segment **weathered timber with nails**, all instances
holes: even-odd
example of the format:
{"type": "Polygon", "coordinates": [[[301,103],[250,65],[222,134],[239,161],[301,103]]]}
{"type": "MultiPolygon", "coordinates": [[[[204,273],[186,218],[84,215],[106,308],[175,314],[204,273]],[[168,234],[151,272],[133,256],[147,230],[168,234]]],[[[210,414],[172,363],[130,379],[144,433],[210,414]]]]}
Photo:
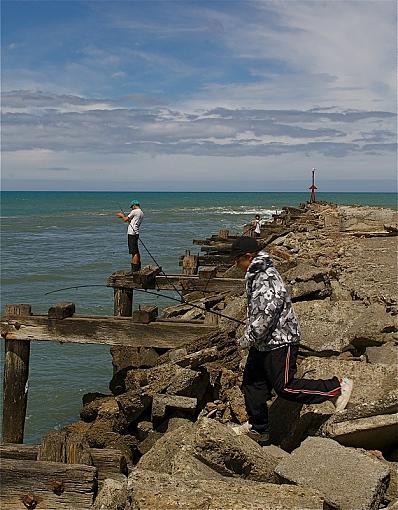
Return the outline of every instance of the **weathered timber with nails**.
{"type": "Polygon", "coordinates": [[[1,322],[1,337],[7,340],[30,341],[52,341],[66,343],[121,345],[136,347],[175,348],[200,336],[215,331],[215,328],[200,324],[190,322],[158,320],[145,324],[139,323],[128,317],[122,317],[76,316],[63,319],[52,319],[42,315],[31,315],[18,318],[3,316],[1,322]]]}
{"type": "Polygon", "coordinates": [[[156,276],[152,287],[144,287],[134,279],[131,273],[123,272],[119,271],[111,275],[107,281],[107,286],[120,289],[136,289],[149,288],[161,290],[168,290],[191,291],[195,290],[213,292],[243,292],[245,287],[245,280],[240,278],[225,278],[213,277],[209,279],[200,277],[196,275],[189,276],[181,275],[169,275],[165,276],[159,275],[156,276]]]}

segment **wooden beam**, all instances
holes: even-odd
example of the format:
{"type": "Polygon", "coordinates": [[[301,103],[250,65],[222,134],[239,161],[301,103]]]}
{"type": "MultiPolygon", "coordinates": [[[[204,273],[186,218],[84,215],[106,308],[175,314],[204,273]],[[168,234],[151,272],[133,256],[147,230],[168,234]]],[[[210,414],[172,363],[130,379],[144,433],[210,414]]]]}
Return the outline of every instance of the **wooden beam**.
{"type": "Polygon", "coordinates": [[[186,277],[181,275],[168,275],[167,278],[164,276],[156,276],[156,283],[159,289],[166,290],[173,290],[172,284],[179,290],[189,291],[198,290],[205,290],[211,292],[243,292],[245,289],[245,280],[240,278],[213,278],[208,281],[207,279],[202,279],[197,276],[186,277]]]}
{"type": "MultiPolygon", "coordinates": [[[[212,278],[208,283],[206,279],[200,279],[197,275],[187,276],[179,274],[180,275],[169,275],[165,276],[161,275],[156,276],[156,288],[160,290],[184,290],[182,291],[205,290],[211,292],[243,292],[245,288],[245,280],[238,278],[212,278]]],[[[133,289],[142,288],[128,275],[118,275],[114,274],[108,281],[107,285],[111,287],[116,287],[120,289],[133,289]]]]}
{"type": "Polygon", "coordinates": [[[68,343],[120,345],[135,347],[176,348],[203,335],[214,332],[215,328],[200,324],[192,324],[188,322],[166,321],[155,321],[148,324],[135,323],[131,318],[123,317],[76,316],[59,320],[40,315],[32,315],[28,317],[12,318],[2,316],[1,327],[1,336],[5,339],[27,341],[31,340],[44,341],[54,341],[64,343],[68,343]]]}
{"type": "Polygon", "coordinates": [[[19,461],[12,459],[2,459],[0,469],[1,476],[0,493],[1,507],[10,510],[19,510],[24,508],[54,510],[89,509],[95,497],[97,488],[97,469],[92,466],[30,460],[19,461]]]}
{"type": "MultiPolygon", "coordinates": [[[[98,480],[99,482],[107,478],[119,478],[121,474],[127,476],[129,471],[127,459],[123,453],[117,449],[102,449],[90,448],[89,451],[91,455],[94,467],[98,468],[98,480]]],[[[39,445],[2,443],[0,446],[0,459],[12,459],[20,461],[29,460],[37,461],[39,445]]]]}

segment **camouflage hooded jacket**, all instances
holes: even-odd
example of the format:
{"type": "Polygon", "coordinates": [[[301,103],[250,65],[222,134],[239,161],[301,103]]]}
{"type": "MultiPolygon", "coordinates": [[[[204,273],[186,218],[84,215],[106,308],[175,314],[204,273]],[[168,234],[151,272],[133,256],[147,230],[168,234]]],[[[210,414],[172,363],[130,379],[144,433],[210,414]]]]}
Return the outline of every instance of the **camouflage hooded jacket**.
{"type": "Polygon", "coordinates": [[[290,296],[279,273],[274,267],[268,254],[264,251],[260,251],[250,265],[246,273],[246,288],[248,303],[248,313],[246,330],[240,341],[241,347],[249,347],[253,346],[260,351],[272,350],[286,345],[299,343],[300,337],[299,324],[293,309],[290,296]]]}

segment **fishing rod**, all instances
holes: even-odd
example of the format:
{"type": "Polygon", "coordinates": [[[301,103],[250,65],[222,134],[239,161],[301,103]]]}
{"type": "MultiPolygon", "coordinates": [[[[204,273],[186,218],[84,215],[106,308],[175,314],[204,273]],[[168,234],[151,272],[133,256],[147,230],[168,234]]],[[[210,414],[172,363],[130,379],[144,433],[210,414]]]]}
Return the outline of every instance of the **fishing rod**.
{"type": "MultiPolygon", "coordinates": [[[[228,316],[219,312],[208,310],[204,307],[185,301],[184,300],[184,304],[185,304],[193,308],[197,308],[203,311],[208,312],[221,317],[237,323],[245,326],[245,322],[239,320],[233,317],[228,316]]],[[[66,290],[82,288],[89,287],[108,287],[103,284],[89,284],[85,285],[77,285],[69,287],[62,288],[47,292],[43,295],[48,295],[66,290]]],[[[134,288],[134,291],[142,292],[159,297],[161,297],[178,302],[181,305],[179,299],[158,292],[151,292],[146,289],[134,288]]]]}
{"type": "MultiPolygon", "coordinates": [[[[184,297],[183,296],[176,287],[169,279],[167,275],[162,268],[157,262],[152,255],[140,237],[138,237],[138,239],[151,258],[155,264],[160,270],[160,271],[166,278],[168,282],[174,289],[180,297],[183,304],[186,302],[184,297]]],[[[127,217],[128,217],[120,206],[120,203],[119,206],[120,210],[126,218],[127,217]]],[[[129,224],[131,221],[130,219],[129,224]]]]}

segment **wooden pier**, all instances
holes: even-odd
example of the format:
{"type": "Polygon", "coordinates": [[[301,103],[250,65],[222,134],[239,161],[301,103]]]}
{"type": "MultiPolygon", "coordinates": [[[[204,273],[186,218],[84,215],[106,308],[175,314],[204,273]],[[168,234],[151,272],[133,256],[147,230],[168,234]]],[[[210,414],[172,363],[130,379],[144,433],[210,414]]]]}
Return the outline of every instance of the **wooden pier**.
{"type": "MultiPolygon", "coordinates": [[[[113,289],[114,316],[77,315],[74,303],[59,303],[51,307],[46,315],[33,314],[30,304],[7,304],[1,318],[0,331],[5,346],[3,396],[3,443],[0,447],[2,485],[0,494],[6,508],[53,509],[88,508],[95,498],[98,488],[98,482],[108,475],[126,473],[125,461],[121,460],[119,451],[87,449],[75,436],[74,442],[67,438],[54,437],[55,431],[39,446],[23,445],[24,429],[27,404],[30,355],[30,342],[35,341],[47,341],[63,343],[96,344],[168,349],[179,347],[207,334],[215,333],[218,329],[217,316],[212,314],[204,301],[203,308],[205,320],[195,320],[159,319],[157,307],[150,305],[141,305],[138,310],[133,310],[134,291],[173,291],[184,295],[193,291],[200,291],[205,298],[208,293],[244,292],[244,279],[217,277],[217,266],[199,266],[199,256],[187,254],[183,266],[183,273],[178,275],[164,275],[159,267],[148,266],[136,273],[117,271],[107,279],[107,286],[113,289]],[[58,453],[62,451],[75,452],[61,459],[58,453]],[[86,455],[75,455],[84,450],[86,455]]],[[[221,231],[213,240],[216,250],[220,248],[221,243],[230,244],[229,231],[221,231]]],[[[221,256],[216,251],[213,257],[221,256]]]]}

